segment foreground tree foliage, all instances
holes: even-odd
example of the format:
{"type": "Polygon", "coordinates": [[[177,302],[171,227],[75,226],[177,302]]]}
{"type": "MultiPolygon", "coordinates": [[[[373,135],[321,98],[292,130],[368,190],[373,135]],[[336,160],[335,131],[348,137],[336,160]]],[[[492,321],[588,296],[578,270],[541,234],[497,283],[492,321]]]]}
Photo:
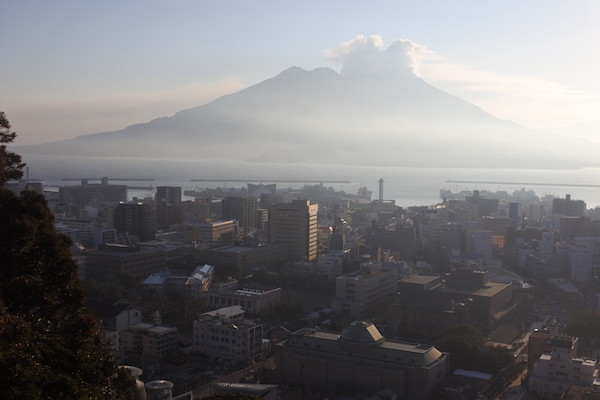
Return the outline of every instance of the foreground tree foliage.
{"type": "Polygon", "coordinates": [[[6,143],[10,143],[15,140],[16,135],[15,131],[11,131],[11,126],[4,112],[0,112],[0,186],[2,186],[9,180],[22,178],[22,168],[26,165],[21,161],[21,156],[15,153],[7,151],[7,147],[6,143]]]}
{"type": "MultiPolygon", "coordinates": [[[[0,186],[0,399],[114,399],[119,397],[114,388],[123,383],[123,374],[118,374],[108,349],[102,340],[96,319],[84,307],[84,293],[77,278],[76,267],[69,250],[69,239],[56,233],[53,226],[53,217],[42,195],[29,191],[17,195],[2,187],[3,181],[0,186]]],[[[18,177],[19,173],[0,171],[0,177],[18,177]]],[[[0,152],[7,155],[3,147],[0,152]]]]}

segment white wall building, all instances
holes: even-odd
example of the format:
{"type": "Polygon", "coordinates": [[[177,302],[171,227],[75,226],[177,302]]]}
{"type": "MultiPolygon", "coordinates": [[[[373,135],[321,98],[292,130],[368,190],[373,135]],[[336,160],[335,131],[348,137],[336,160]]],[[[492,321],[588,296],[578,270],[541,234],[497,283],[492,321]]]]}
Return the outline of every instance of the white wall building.
{"type": "Polygon", "coordinates": [[[571,277],[571,281],[584,283],[589,281],[592,277],[592,266],[593,246],[586,244],[578,244],[573,242],[569,244],[568,251],[568,263],[571,277]]]}
{"type": "Polygon", "coordinates": [[[336,278],[336,291],[335,296],[332,301],[332,307],[335,313],[350,316],[354,318],[362,318],[368,316],[371,311],[376,307],[380,305],[389,297],[397,294],[398,275],[395,269],[384,268],[380,262],[369,262],[361,265],[360,270],[346,275],[340,276],[336,278]]]}
{"type": "Polygon", "coordinates": [[[138,308],[125,304],[118,303],[112,304],[89,301],[89,305],[93,312],[99,318],[104,339],[110,344],[111,350],[120,351],[120,336],[121,332],[127,330],[130,326],[138,324],[142,322],[142,310],[138,308]]]}
{"type": "Polygon", "coordinates": [[[263,325],[243,318],[245,312],[239,305],[216,310],[202,314],[193,324],[193,351],[223,358],[242,361],[253,362],[255,357],[262,353],[262,347],[263,325]]]}
{"type": "Polygon", "coordinates": [[[539,244],[539,257],[548,257],[554,255],[555,237],[555,233],[551,231],[546,232],[541,232],[541,238],[539,244]]]}
{"type": "Polygon", "coordinates": [[[598,376],[597,361],[577,357],[577,337],[556,336],[550,338],[547,344],[551,347],[551,351],[541,355],[537,362],[533,365],[532,372],[529,378],[529,390],[544,399],[557,398],[563,393],[567,391],[571,385],[591,385],[598,376]]]}

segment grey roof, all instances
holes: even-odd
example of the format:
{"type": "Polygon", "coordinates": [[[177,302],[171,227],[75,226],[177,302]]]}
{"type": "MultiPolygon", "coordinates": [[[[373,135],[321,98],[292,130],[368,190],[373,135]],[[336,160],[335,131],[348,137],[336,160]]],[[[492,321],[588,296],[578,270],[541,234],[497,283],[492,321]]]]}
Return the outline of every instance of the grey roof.
{"type": "Polygon", "coordinates": [[[258,396],[262,396],[270,392],[278,387],[277,385],[265,384],[234,383],[217,382],[212,384],[216,392],[221,393],[237,393],[252,394],[258,396]]]}
{"type": "Polygon", "coordinates": [[[360,344],[377,344],[384,340],[384,338],[373,323],[369,323],[362,321],[355,321],[343,330],[338,340],[345,342],[360,344]]]}
{"type": "Polygon", "coordinates": [[[101,319],[106,320],[117,317],[121,313],[131,307],[130,305],[122,303],[117,303],[115,304],[103,302],[88,298],[87,303],[89,307],[95,315],[101,319]]]}

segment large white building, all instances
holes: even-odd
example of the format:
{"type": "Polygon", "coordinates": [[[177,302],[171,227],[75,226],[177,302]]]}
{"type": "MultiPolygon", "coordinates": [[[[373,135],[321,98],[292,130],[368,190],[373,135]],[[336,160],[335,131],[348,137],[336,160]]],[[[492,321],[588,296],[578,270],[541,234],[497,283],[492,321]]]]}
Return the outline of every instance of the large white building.
{"type": "Polygon", "coordinates": [[[571,280],[575,282],[585,283],[590,281],[592,278],[592,259],[594,250],[592,246],[587,244],[572,243],[569,244],[568,253],[568,263],[571,274],[571,280]]]}
{"type": "Polygon", "coordinates": [[[556,336],[550,338],[546,344],[552,351],[543,353],[533,366],[528,385],[529,390],[544,399],[556,398],[568,390],[571,385],[588,385],[591,387],[593,383],[598,377],[597,360],[586,359],[577,357],[577,338],[566,336],[556,336]]]}
{"type": "Polygon", "coordinates": [[[332,300],[332,309],[338,314],[355,318],[363,318],[369,316],[369,314],[388,299],[397,294],[398,276],[396,269],[390,269],[383,267],[383,263],[377,262],[369,262],[361,265],[360,270],[349,274],[340,276],[336,278],[336,289],[335,296],[332,300]]]}
{"type": "Polygon", "coordinates": [[[262,347],[263,325],[244,318],[245,311],[239,306],[231,306],[205,313],[200,315],[198,320],[193,322],[193,350],[205,354],[227,359],[252,362],[254,358],[262,353],[262,347]]]}

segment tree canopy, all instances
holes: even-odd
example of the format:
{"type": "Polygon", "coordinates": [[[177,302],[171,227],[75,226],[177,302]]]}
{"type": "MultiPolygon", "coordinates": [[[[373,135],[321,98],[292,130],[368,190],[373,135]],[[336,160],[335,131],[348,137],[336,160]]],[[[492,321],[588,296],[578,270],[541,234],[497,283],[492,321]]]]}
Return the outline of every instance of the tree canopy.
{"type": "Polygon", "coordinates": [[[11,130],[11,126],[4,112],[0,112],[0,187],[10,180],[20,179],[22,176],[22,169],[25,165],[22,161],[21,156],[15,153],[7,151],[7,147],[6,143],[12,143],[16,137],[16,133],[11,130]]]}
{"type": "Polygon", "coordinates": [[[578,337],[580,345],[586,347],[592,346],[596,347],[600,341],[600,310],[585,309],[579,311],[573,315],[571,317],[566,326],[566,333],[570,335],[578,337]]]}
{"type": "Polygon", "coordinates": [[[513,361],[512,353],[507,349],[503,347],[494,347],[485,345],[485,338],[481,332],[471,325],[465,324],[458,324],[448,328],[443,337],[436,343],[436,347],[440,350],[450,353],[450,362],[452,370],[458,368],[478,371],[490,373],[495,373],[511,364],[513,361]]]}
{"type": "MultiPolygon", "coordinates": [[[[115,389],[116,367],[108,349],[101,337],[98,322],[92,314],[85,309],[84,302],[85,295],[77,278],[76,267],[69,250],[70,240],[56,232],[53,225],[53,216],[43,196],[27,189],[18,195],[2,187],[6,180],[19,178],[23,166],[18,155],[10,155],[2,145],[0,152],[3,161],[0,165],[0,273],[0,398],[8,399],[114,399],[119,397],[115,389]]],[[[0,113],[1,143],[11,142],[14,137],[4,113],[0,113]]]]}

